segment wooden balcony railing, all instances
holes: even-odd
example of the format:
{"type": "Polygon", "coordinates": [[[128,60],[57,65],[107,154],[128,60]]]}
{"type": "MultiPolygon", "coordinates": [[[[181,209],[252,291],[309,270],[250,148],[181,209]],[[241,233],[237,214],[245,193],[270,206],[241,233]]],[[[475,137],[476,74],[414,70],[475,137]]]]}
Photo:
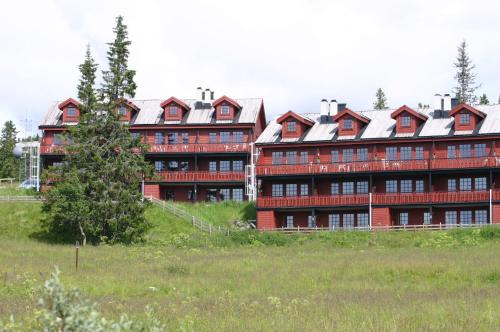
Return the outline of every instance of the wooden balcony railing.
{"type": "Polygon", "coordinates": [[[459,169],[489,167],[500,167],[500,158],[488,157],[480,158],[439,159],[423,160],[401,160],[395,161],[383,160],[361,161],[330,163],[287,164],[276,165],[264,164],[257,165],[257,176],[267,176],[289,174],[311,174],[334,173],[382,172],[385,171],[407,171],[443,169],[459,169]]]}
{"type": "MultiPolygon", "coordinates": [[[[437,192],[415,193],[400,193],[396,194],[380,193],[372,193],[372,205],[391,205],[424,204],[455,203],[480,202],[489,202],[489,190],[486,191],[473,191],[467,192],[463,191],[453,192],[437,192]]],[[[286,197],[274,197],[264,196],[258,197],[257,203],[259,208],[305,207],[320,206],[352,206],[363,205],[367,206],[369,203],[369,194],[360,194],[358,195],[329,195],[286,197]]],[[[500,200],[500,190],[493,190],[492,195],[493,200],[500,200]]]]}
{"type": "Polygon", "coordinates": [[[210,182],[239,181],[244,182],[244,172],[219,172],[197,171],[163,171],[155,173],[160,177],[160,181],[171,182],[210,182]]]}
{"type": "Polygon", "coordinates": [[[65,153],[65,149],[64,146],[60,145],[41,145],[40,148],[40,154],[63,154],[65,153]]]}
{"type": "Polygon", "coordinates": [[[166,145],[158,144],[150,144],[148,152],[153,153],[202,153],[225,152],[250,152],[250,145],[247,143],[230,143],[210,144],[206,144],[164,144],[166,145]]]}

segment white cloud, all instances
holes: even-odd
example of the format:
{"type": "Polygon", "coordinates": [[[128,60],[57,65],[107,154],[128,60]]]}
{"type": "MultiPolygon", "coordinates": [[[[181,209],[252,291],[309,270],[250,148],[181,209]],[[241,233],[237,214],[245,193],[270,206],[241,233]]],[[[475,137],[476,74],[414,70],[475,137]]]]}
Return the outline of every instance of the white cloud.
{"type": "Polygon", "coordinates": [[[496,36],[500,28],[498,17],[500,6],[496,1],[310,1],[167,1],[48,1],[6,1],[0,14],[0,37],[3,43],[0,58],[0,122],[12,118],[19,124],[26,112],[31,112],[34,123],[40,121],[50,101],[75,95],[79,64],[82,60],[86,42],[91,43],[99,64],[105,65],[106,43],[111,41],[115,15],[124,15],[132,42],[130,66],[137,71],[137,98],[192,97],[197,86],[214,88],[217,93],[237,97],[263,97],[269,116],[291,109],[304,112],[317,110],[321,98],[336,98],[358,109],[371,107],[375,90],[382,86],[394,107],[404,104],[414,105],[420,101],[429,103],[434,92],[448,92],[453,84],[453,63],[458,43],[465,37],[469,43],[471,56],[477,67],[478,81],[483,84],[480,90],[496,101],[500,90],[499,68],[496,63],[500,49],[500,41],[496,36]]]}

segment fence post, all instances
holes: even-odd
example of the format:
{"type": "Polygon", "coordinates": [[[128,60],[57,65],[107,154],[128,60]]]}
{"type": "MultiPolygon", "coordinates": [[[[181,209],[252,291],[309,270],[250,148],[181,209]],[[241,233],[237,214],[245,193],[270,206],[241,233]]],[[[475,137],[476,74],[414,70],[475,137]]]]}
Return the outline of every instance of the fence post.
{"type": "Polygon", "coordinates": [[[212,234],[212,226],[213,225],[209,224],[209,234],[212,234]]]}
{"type": "Polygon", "coordinates": [[[195,223],[195,218],[196,217],[192,216],[192,224],[194,227],[195,223]]]}

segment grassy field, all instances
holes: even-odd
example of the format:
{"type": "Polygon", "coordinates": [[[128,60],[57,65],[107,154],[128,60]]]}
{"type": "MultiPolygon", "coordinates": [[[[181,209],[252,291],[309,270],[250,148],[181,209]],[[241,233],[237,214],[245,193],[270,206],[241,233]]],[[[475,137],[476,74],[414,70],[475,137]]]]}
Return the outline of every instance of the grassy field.
{"type": "Polygon", "coordinates": [[[146,305],[152,305],[162,321],[173,331],[268,331],[273,330],[296,331],[420,331],[496,331],[500,325],[500,233],[498,229],[460,230],[445,232],[426,232],[376,233],[342,232],[305,235],[262,234],[254,232],[243,232],[229,236],[209,236],[196,232],[186,222],[169,217],[167,223],[163,211],[155,208],[148,210],[148,217],[155,225],[145,244],[132,246],[88,246],[80,250],[80,270],[74,271],[74,246],[48,244],[32,239],[31,233],[38,231],[39,203],[0,203],[0,319],[5,319],[11,314],[28,319],[38,296],[32,288],[40,285],[55,264],[63,271],[62,279],[68,285],[78,287],[109,317],[117,317],[123,312],[141,320],[146,305]]]}
{"type": "Polygon", "coordinates": [[[5,184],[5,183],[0,186],[0,196],[22,196],[27,195],[25,196],[32,195],[36,195],[36,191],[33,189],[24,189],[18,188],[19,183],[13,183],[12,186],[9,184],[5,184]]]}
{"type": "Polygon", "coordinates": [[[188,203],[174,203],[185,210],[189,213],[205,221],[214,225],[229,226],[233,225],[235,220],[241,221],[256,220],[256,212],[255,207],[252,203],[231,201],[225,201],[217,204],[205,202],[195,203],[196,204],[188,203]]]}

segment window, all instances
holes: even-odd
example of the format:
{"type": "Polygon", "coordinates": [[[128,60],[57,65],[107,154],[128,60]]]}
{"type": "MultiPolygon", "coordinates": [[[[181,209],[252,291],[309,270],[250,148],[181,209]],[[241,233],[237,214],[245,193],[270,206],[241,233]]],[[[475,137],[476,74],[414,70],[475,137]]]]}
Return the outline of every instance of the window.
{"type": "Polygon", "coordinates": [[[282,197],[283,195],[283,184],[272,184],[272,197],[282,197]]]}
{"type": "Polygon", "coordinates": [[[451,159],[455,159],[456,157],[456,146],[454,145],[448,145],[447,148],[447,158],[451,159]]]}
{"type": "Polygon", "coordinates": [[[233,133],[233,142],[236,143],[243,143],[243,132],[241,131],[236,131],[234,132],[233,133]]]}
{"type": "Polygon", "coordinates": [[[283,156],[283,152],[272,152],[272,164],[275,165],[281,165],[282,163],[283,156]]]}
{"type": "Polygon", "coordinates": [[[307,164],[308,160],[308,152],[306,151],[302,151],[300,154],[300,163],[303,164],[307,164]]]}
{"type": "Polygon", "coordinates": [[[124,116],[126,115],[126,107],[122,105],[123,106],[120,106],[118,111],[119,115],[124,116]]]}
{"type": "Polygon", "coordinates": [[[470,158],[471,156],[471,145],[469,144],[462,144],[460,145],[459,146],[460,158],[470,158]]]}
{"type": "Polygon", "coordinates": [[[460,186],[460,191],[471,191],[472,189],[472,179],[470,178],[460,178],[460,182],[459,180],[460,186]]]}
{"type": "Polygon", "coordinates": [[[401,212],[399,215],[399,224],[402,225],[408,225],[408,213],[406,212],[401,212]]]}
{"type": "Polygon", "coordinates": [[[230,111],[229,106],[225,105],[221,106],[221,115],[229,115],[230,113],[230,111]]]}
{"type": "Polygon", "coordinates": [[[168,144],[173,145],[177,144],[178,140],[178,133],[168,133],[168,144]]]}
{"type": "Polygon", "coordinates": [[[53,144],[56,145],[62,145],[63,143],[63,139],[61,134],[54,134],[54,139],[53,144]]]}
{"type": "Polygon", "coordinates": [[[472,211],[468,210],[466,211],[461,211],[460,214],[460,224],[464,224],[468,225],[472,223],[472,211]]]}
{"type": "Polygon", "coordinates": [[[424,191],[424,180],[415,180],[415,192],[419,193],[423,193],[424,191]]]}
{"type": "Polygon", "coordinates": [[[179,165],[178,161],[169,161],[168,164],[168,170],[173,171],[177,171],[179,167],[179,165]]]}
{"type": "Polygon", "coordinates": [[[475,223],[478,224],[486,224],[487,222],[487,210],[476,210],[475,213],[475,223]]]}
{"type": "Polygon", "coordinates": [[[220,198],[222,201],[229,200],[230,200],[230,191],[232,190],[225,188],[221,189],[220,190],[220,198]]]}
{"type": "Polygon", "coordinates": [[[423,217],[423,224],[426,225],[430,225],[432,222],[432,216],[430,212],[424,212],[423,217]]]}
{"type": "Polygon", "coordinates": [[[474,147],[474,157],[478,158],[479,157],[486,157],[487,154],[486,149],[486,144],[482,143],[480,144],[475,144],[474,147]]]}
{"type": "Polygon", "coordinates": [[[243,170],[243,161],[241,160],[234,160],[233,163],[233,171],[238,172],[242,172],[243,170]]]}
{"type": "Polygon", "coordinates": [[[140,138],[140,133],[136,132],[132,132],[131,135],[133,139],[137,139],[140,138]]]}
{"type": "Polygon", "coordinates": [[[401,190],[400,188],[401,193],[411,193],[412,191],[412,180],[401,180],[400,183],[401,190]]]}
{"type": "Polygon", "coordinates": [[[466,125],[470,124],[470,114],[468,113],[460,113],[459,118],[461,126],[462,125],[466,125]]]}
{"type": "Polygon", "coordinates": [[[189,162],[187,161],[181,161],[180,164],[180,170],[183,171],[188,171],[189,169],[189,162]]]}
{"type": "Polygon", "coordinates": [[[335,182],[331,183],[331,195],[339,195],[340,193],[339,187],[339,183],[335,182]]]}
{"type": "Polygon", "coordinates": [[[422,146],[419,146],[415,147],[415,159],[418,160],[423,160],[424,158],[423,148],[422,146]]]}
{"type": "Polygon", "coordinates": [[[343,194],[354,194],[354,182],[343,182],[343,194]]]}
{"type": "Polygon", "coordinates": [[[228,160],[221,160],[220,163],[220,172],[229,172],[231,169],[230,164],[231,166],[231,162],[228,160]]]}
{"type": "Polygon", "coordinates": [[[358,227],[367,227],[369,226],[369,222],[368,213],[358,213],[357,216],[358,227]]]}
{"type": "Polygon", "coordinates": [[[294,217],[292,216],[286,216],[286,227],[288,228],[292,228],[294,225],[294,217]]]}
{"type": "Polygon", "coordinates": [[[294,121],[288,121],[287,124],[287,131],[290,132],[295,132],[296,130],[296,122],[294,121]]]}
{"type": "Polygon", "coordinates": [[[343,214],[343,227],[347,229],[350,229],[354,227],[354,214],[343,214]]]}
{"type": "Polygon", "coordinates": [[[339,154],[338,150],[332,150],[331,153],[331,161],[332,163],[336,163],[339,162],[339,154]]]}
{"type": "Polygon", "coordinates": [[[386,180],[386,193],[395,193],[397,192],[397,188],[398,182],[397,180],[386,180]]]}
{"type": "Polygon", "coordinates": [[[156,132],[155,135],[155,144],[163,144],[165,143],[165,139],[164,134],[163,132],[156,132]]]}
{"type": "Polygon", "coordinates": [[[308,228],[312,228],[316,227],[316,217],[311,215],[309,215],[308,218],[308,228]]]}
{"type": "Polygon", "coordinates": [[[348,130],[352,130],[353,128],[353,122],[352,118],[345,118],[343,122],[343,129],[348,130]]]}
{"type": "Polygon", "coordinates": [[[447,183],[448,189],[448,191],[453,192],[451,191],[456,191],[457,189],[457,184],[456,179],[448,179],[447,183]]]}
{"type": "Polygon", "coordinates": [[[412,158],[412,151],[411,147],[401,147],[401,160],[411,160],[412,158]]]}
{"type": "Polygon", "coordinates": [[[209,161],[209,172],[216,172],[217,170],[217,162],[215,161],[209,161]]]}
{"type": "Polygon", "coordinates": [[[187,132],[183,132],[182,135],[182,144],[188,144],[189,142],[189,133],[187,132]]]}
{"type": "Polygon", "coordinates": [[[386,147],[386,159],[389,160],[397,160],[397,147],[386,147]]]}
{"type": "Polygon", "coordinates": [[[236,188],[232,190],[232,195],[233,193],[232,199],[235,201],[243,201],[243,189],[239,188],[236,188]]]}
{"type": "Polygon", "coordinates": [[[368,192],[368,181],[358,181],[357,184],[357,193],[360,194],[367,194],[368,192]]]}
{"type": "Polygon", "coordinates": [[[70,116],[76,116],[76,108],[74,107],[68,107],[67,110],[67,115],[70,116]]]}
{"type": "Polygon", "coordinates": [[[287,151],[286,154],[287,163],[292,165],[296,164],[296,158],[297,152],[295,151],[287,151]]]}
{"type": "Polygon", "coordinates": [[[411,120],[410,116],[401,116],[401,126],[404,127],[410,127],[411,125],[411,120]]]}
{"type": "Polygon", "coordinates": [[[479,177],[474,179],[475,185],[475,190],[487,190],[487,181],[486,177],[479,177]]]}
{"type": "Polygon", "coordinates": [[[457,223],[457,211],[446,211],[445,214],[445,224],[450,225],[458,224],[457,223]]]}
{"type": "Polygon", "coordinates": [[[220,132],[220,143],[230,143],[230,132],[220,132]]]}
{"type": "Polygon", "coordinates": [[[217,133],[213,132],[210,132],[209,135],[209,143],[212,144],[216,144],[217,142],[217,133]]]}
{"type": "Polygon", "coordinates": [[[286,184],[286,196],[297,196],[297,184],[286,184]]]}
{"type": "Polygon", "coordinates": [[[354,155],[353,149],[343,149],[343,154],[342,152],[343,158],[343,162],[352,162],[353,160],[353,153],[354,155]]]}
{"type": "Polygon", "coordinates": [[[338,214],[329,214],[328,216],[329,228],[331,229],[335,229],[340,227],[340,215],[338,214]]]}
{"type": "Polygon", "coordinates": [[[367,161],[368,159],[368,148],[358,148],[357,151],[357,160],[360,161],[367,161]]]}
{"type": "Polygon", "coordinates": [[[178,112],[178,110],[176,106],[172,106],[170,107],[169,108],[169,116],[177,116],[178,112]]]}
{"type": "Polygon", "coordinates": [[[309,188],[308,184],[301,184],[300,187],[300,196],[308,196],[309,194],[309,188]]]}
{"type": "Polygon", "coordinates": [[[155,171],[159,172],[164,170],[165,168],[165,162],[163,161],[156,161],[154,162],[155,170],[155,171]]]}

